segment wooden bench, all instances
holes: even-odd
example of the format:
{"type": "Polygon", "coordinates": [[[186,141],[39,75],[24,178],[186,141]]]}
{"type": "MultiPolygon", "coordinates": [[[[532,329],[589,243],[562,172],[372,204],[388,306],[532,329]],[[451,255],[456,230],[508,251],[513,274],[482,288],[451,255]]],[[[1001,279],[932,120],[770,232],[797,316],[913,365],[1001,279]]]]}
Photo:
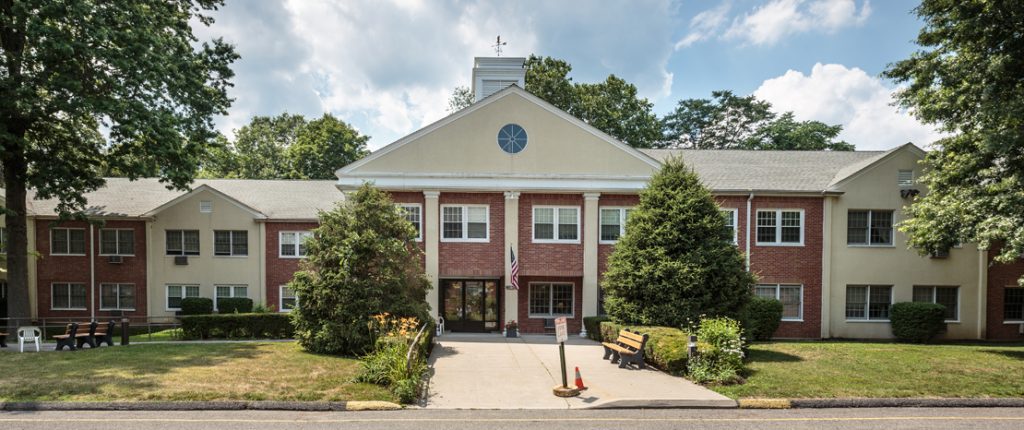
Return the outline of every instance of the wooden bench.
{"type": "Polygon", "coordinates": [[[107,324],[99,325],[93,337],[94,341],[94,346],[101,346],[104,342],[109,346],[113,346],[113,337],[112,337],[115,324],[115,321],[111,320],[107,324]]]}
{"type": "Polygon", "coordinates": [[[53,338],[56,339],[57,343],[55,350],[60,351],[66,346],[72,351],[76,350],[76,341],[79,334],[78,331],[79,325],[76,323],[72,323],[67,325],[65,333],[60,335],[54,335],[53,338]]]}
{"type": "Polygon", "coordinates": [[[611,358],[611,363],[618,363],[620,368],[625,368],[631,363],[635,363],[641,369],[645,369],[644,354],[644,348],[649,336],[645,334],[641,334],[637,332],[630,332],[626,330],[620,330],[617,339],[613,342],[606,342],[602,343],[605,352],[603,358],[607,359],[611,358]]]}

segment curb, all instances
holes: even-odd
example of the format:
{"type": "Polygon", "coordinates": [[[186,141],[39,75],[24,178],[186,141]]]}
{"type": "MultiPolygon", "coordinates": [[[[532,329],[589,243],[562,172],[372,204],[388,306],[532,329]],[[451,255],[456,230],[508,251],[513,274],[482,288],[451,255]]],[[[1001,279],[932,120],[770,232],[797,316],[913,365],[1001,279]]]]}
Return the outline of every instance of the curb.
{"type": "Polygon", "coordinates": [[[208,401],[186,402],[137,402],[125,401],[103,402],[84,402],[46,401],[44,402],[0,402],[0,411],[191,411],[267,410],[290,411],[377,411],[403,409],[399,404],[381,401],[317,402],[287,401],[208,401]]]}
{"type": "Polygon", "coordinates": [[[1024,408],[1024,398],[840,398],[836,399],[742,399],[738,401],[740,409],[781,409],[800,408],[804,409],[823,408],[987,408],[1001,407],[1024,408]]]}

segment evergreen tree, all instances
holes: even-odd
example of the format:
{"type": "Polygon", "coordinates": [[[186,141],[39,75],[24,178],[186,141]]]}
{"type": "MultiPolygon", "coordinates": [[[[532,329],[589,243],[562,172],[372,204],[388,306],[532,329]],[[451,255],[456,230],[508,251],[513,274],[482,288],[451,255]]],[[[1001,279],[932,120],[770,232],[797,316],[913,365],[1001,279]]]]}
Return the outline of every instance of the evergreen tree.
{"type": "Polygon", "coordinates": [[[678,158],[670,158],[640,194],[640,203],[629,215],[625,233],[620,239],[608,261],[608,270],[604,275],[605,307],[612,320],[623,323],[680,327],[702,315],[736,317],[743,306],[748,302],[755,277],[744,269],[744,258],[732,241],[732,234],[709,190],[702,185],[697,175],[678,158]]]}
{"type": "Polygon", "coordinates": [[[398,317],[415,317],[425,322],[430,319],[425,295],[430,285],[423,273],[420,248],[415,244],[415,229],[400,213],[387,194],[369,185],[364,186],[331,211],[320,213],[320,226],[313,231],[313,237],[306,242],[307,257],[289,285],[297,293],[299,305],[292,313],[296,339],[305,349],[317,353],[359,355],[371,350],[375,339],[370,327],[371,316],[385,312],[398,317]]]}

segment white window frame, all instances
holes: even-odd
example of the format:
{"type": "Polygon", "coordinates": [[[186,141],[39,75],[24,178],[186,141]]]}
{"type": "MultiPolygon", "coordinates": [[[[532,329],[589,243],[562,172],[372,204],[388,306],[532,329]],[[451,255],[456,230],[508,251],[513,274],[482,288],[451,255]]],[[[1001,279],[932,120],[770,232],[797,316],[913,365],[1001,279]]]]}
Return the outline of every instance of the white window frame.
{"type": "MultiPolygon", "coordinates": [[[[1005,318],[1006,294],[1007,290],[1024,290],[1024,288],[1014,284],[1004,286],[1003,299],[1003,303],[1004,309],[1001,318],[1005,318]]],[[[1003,319],[1003,324],[1024,324],[1024,319],[1018,320],[1009,320],[1003,319]]]]}
{"type": "MultiPolygon", "coordinates": [[[[279,285],[279,293],[278,298],[279,296],[278,311],[280,313],[289,313],[294,309],[285,309],[283,305],[284,300],[284,296],[283,291],[287,288],[291,289],[286,285],[279,285]]],[[[299,303],[298,295],[292,290],[293,297],[295,301],[295,306],[297,307],[299,303]]]]}
{"type": "Polygon", "coordinates": [[[133,295],[132,293],[133,300],[137,297],[134,283],[101,283],[99,286],[99,302],[101,311],[134,311],[136,307],[121,307],[121,289],[126,287],[133,289],[133,295]],[[103,297],[103,286],[113,286],[116,291],[116,303],[114,307],[104,306],[103,297]]]}
{"type": "Polygon", "coordinates": [[[847,246],[855,248],[859,247],[866,248],[890,248],[895,247],[896,239],[896,211],[888,209],[849,209],[847,212],[847,246]],[[879,243],[877,244],[871,243],[872,220],[875,212],[891,212],[890,229],[890,233],[891,243],[879,243]],[[849,235],[850,212],[867,212],[867,226],[866,237],[867,243],[851,243],[849,235]]]}
{"type": "Polygon", "coordinates": [[[806,217],[804,209],[788,208],[764,208],[756,210],[753,222],[754,230],[753,235],[758,246],[785,246],[802,247],[805,243],[806,217]],[[796,212],[800,214],[800,238],[799,242],[781,242],[782,238],[782,212],[796,212]],[[775,212],[775,242],[762,242],[758,236],[759,227],[757,214],[764,212],[775,212]]]}
{"type": "Polygon", "coordinates": [[[851,284],[846,286],[847,290],[851,287],[866,287],[866,294],[864,308],[864,318],[851,318],[846,315],[847,298],[846,297],[846,290],[844,290],[844,306],[843,308],[844,318],[846,322],[860,323],[885,323],[890,322],[891,314],[891,307],[894,303],[894,299],[895,289],[894,285],[884,285],[880,284],[876,285],[868,284],[851,284]],[[879,288],[889,288],[890,292],[889,299],[890,308],[889,312],[890,318],[882,319],[872,319],[870,316],[871,294],[871,289],[876,287],[879,288]]]}
{"type": "Polygon", "coordinates": [[[217,293],[219,288],[225,287],[229,288],[230,295],[222,298],[249,298],[248,294],[249,290],[249,286],[246,284],[215,284],[213,291],[213,299],[214,311],[219,311],[218,302],[219,297],[217,293]],[[245,296],[241,295],[238,295],[236,290],[239,288],[244,288],[246,292],[245,296]]]}
{"type": "Polygon", "coordinates": [[[960,310],[961,304],[961,289],[959,286],[947,285],[914,285],[912,288],[912,296],[911,301],[913,301],[913,289],[922,288],[927,288],[931,289],[931,297],[929,302],[921,302],[924,303],[928,303],[937,304],[937,290],[940,288],[954,288],[956,291],[956,300],[955,319],[944,319],[944,322],[949,323],[961,323],[961,314],[960,310]]]}
{"type": "Polygon", "coordinates": [[[780,321],[795,322],[803,322],[804,298],[804,284],[772,283],[763,283],[761,284],[756,284],[753,288],[774,288],[775,294],[775,299],[781,302],[781,291],[782,287],[799,287],[800,299],[798,315],[797,317],[786,317],[784,314],[780,321]]]}
{"type": "Polygon", "coordinates": [[[176,311],[180,311],[181,307],[173,308],[169,306],[169,298],[171,297],[169,293],[171,288],[179,287],[181,301],[187,298],[196,298],[201,297],[200,285],[196,284],[167,284],[165,287],[165,298],[164,302],[165,306],[165,311],[171,312],[176,311]],[[195,295],[188,295],[189,288],[194,288],[196,293],[195,295]]]}
{"type": "Polygon", "coordinates": [[[51,285],[51,294],[50,296],[51,310],[64,311],[73,311],[88,310],[89,294],[88,288],[84,282],[53,282],[51,285]],[[81,285],[85,291],[85,306],[79,307],[73,307],[71,296],[71,285],[81,285]],[[66,290],[68,298],[68,307],[54,307],[54,292],[58,285],[63,286],[66,290]]]}
{"type": "Polygon", "coordinates": [[[490,206],[485,204],[448,204],[444,205],[440,205],[438,225],[441,242],[463,242],[486,243],[490,242],[490,229],[491,225],[490,214],[490,206]],[[461,212],[462,238],[444,238],[444,208],[460,208],[461,212]],[[485,211],[485,238],[469,238],[468,226],[469,222],[468,217],[469,208],[483,208],[485,211]]]}
{"type": "Polygon", "coordinates": [[[71,253],[70,238],[70,232],[74,230],[83,232],[83,236],[84,242],[83,247],[83,251],[88,251],[88,236],[86,233],[84,228],[62,227],[51,227],[49,232],[50,236],[49,249],[51,256],[85,256],[87,252],[77,253],[71,253]],[[67,252],[63,253],[57,252],[54,251],[54,232],[58,230],[63,231],[66,236],[67,252]]]}
{"type": "Polygon", "coordinates": [[[292,231],[279,231],[279,237],[278,244],[279,258],[286,259],[302,259],[307,257],[308,253],[308,248],[306,249],[306,253],[300,253],[300,249],[299,244],[312,236],[312,232],[307,230],[296,230],[292,231]],[[296,241],[292,244],[295,248],[295,255],[286,255],[283,253],[284,243],[284,237],[287,235],[293,235],[296,241]]]}
{"type": "MultiPolygon", "coordinates": [[[[418,221],[414,223],[418,234],[414,241],[421,242],[423,237],[423,208],[421,204],[417,203],[396,203],[396,205],[402,212],[403,217],[407,216],[408,209],[415,208],[418,214],[418,221]]],[[[489,211],[488,213],[488,219],[489,217],[489,211]]],[[[489,231],[489,224],[488,229],[489,231]]]]}
{"type": "MultiPolygon", "coordinates": [[[[720,212],[730,212],[731,214],[733,225],[732,224],[733,237],[732,241],[733,245],[738,244],[738,221],[739,223],[738,214],[738,208],[720,208],[720,212]]],[[[800,221],[803,223],[803,220],[800,221]]]]}
{"type": "Polygon", "coordinates": [[[132,232],[132,248],[134,252],[134,242],[135,236],[134,238],[135,229],[129,228],[103,228],[99,230],[99,240],[100,256],[123,256],[130,257],[136,255],[133,253],[129,254],[121,252],[121,231],[127,231],[132,232]],[[115,244],[117,249],[115,253],[103,253],[103,233],[106,231],[111,231],[115,232],[117,239],[115,244]]]}
{"type": "Polygon", "coordinates": [[[598,214],[598,238],[600,244],[614,244],[618,242],[618,239],[614,240],[606,240],[602,238],[602,230],[605,225],[602,221],[601,212],[608,210],[615,210],[619,212],[619,239],[625,234],[625,227],[627,219],[627,212],[630,212],[635,208],[631,206],[607,206],[605,207],[600,207],[598,214]]]}
{"type": "Polygon", "coordinates": [[[566,244],[577,244],[581,243],[582,236],[581,231],[581,216],[582,208],[579,206],[563,205],[534,205],[531,210],[531,234],[533,243],[566,244]],[[553,239],[538,239],[536,236],[536,214],[538,209],[553,209],[553,239]],[[560,209],[574,209],[576,213],[576,239],[558,239],[559,233],[560,213],[560,209]]]}
{"type": "Polygon", "coordinates": [[[188,257],[197,257],[201,256],[201,238],[202,234],[200,230],[196,229],[190,229],[173,228],[169,229],[165,229],[164,232],[165,250],[164,255],[167,257],[179,257],[183,256],[188,257]],[[169,242],[167,242],[167,233],[174,231],[181,232],[181,238],[180,243],[181,254],[170,254],[170,249],[168,248],[169,242]],[[184,233],[194,231],[198,234],[197,244],[199,244],[199,249],[193,254],[188,253],[185,249],[185,242],[184,233]]]}
{"type": "MultiPolygon", "coordinates": [[[[527,293],[527,309],[529,318],[550,318],[565,317],[571,319],[575,317],[575,306],[576,298],[575,294],[576,290],[575,284],[568,282],[550,282],[539,281],[535,282],[530,282],[528,285],[530,290],[527,293]],[[571,300],[570,313],[566,314],[559,314],[549,313],[539,314],[531,312],[532,291],[535,285],[568,285],[572,294],[571,300]]],[[[554,309],[553,302],[553,289],[550,289],[548,296],[548,308],[550,312],[554,309]]]]}
{"type": "Polygon", "coordinates": [[[212,256],[220,258],[245,258],[249,256],[249,230],[213,230],[212,237],[212,256]],[[223,233],[229,233],[229,247],[230,253],[226,255],[217,253],[217,245],[216,240],[218,232],[223,233]],[[235,254],[234,244],[235,246],[235,233],[243,233],[246,237],[246,254],[235,254]]]}

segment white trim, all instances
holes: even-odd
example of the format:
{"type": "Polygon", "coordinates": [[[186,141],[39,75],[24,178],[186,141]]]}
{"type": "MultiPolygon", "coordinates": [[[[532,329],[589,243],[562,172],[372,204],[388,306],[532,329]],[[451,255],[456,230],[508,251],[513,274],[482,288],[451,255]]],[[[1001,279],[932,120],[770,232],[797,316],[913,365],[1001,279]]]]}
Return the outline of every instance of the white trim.
{"type": "Polygon", "coordinates": [[[177,283],[179,284],[171,283],[165,285],[164,305],[165,311],[170,312],[180,311],[181,307],[175,308],[168,307],[169,301],[169,288],[173,287],[177,287],[181,288],[181,299],[190,298],[196,298],[201,297],[200,284],[177,283]],[[197,296],[187,296],[187,287],[195,287],[197,291],[197,296]]]}
{"type": "Polygon", "coordinates": [[[837,191],[840,186],[864,174],[880,165],[886,160],[890,159],[895,154],[903,150],[910,150],[920,159],[924,159],[927,154],[924,150],[911,143],[906,143],[904,145],[891,149],[880,157],[872,161],[868,164],[853,172],[851,172],[839,180],[834,180],[827,186],[826,191],[837,191]]]}
{"type": "Polygon", "coordinates": [[[490,204],[445,204],[439,206],[439,212],[438,220],[440,242],[449,242],[456,243],[460,242],[469,243],[489,243],[491,223],[490,214],[490,204]],[[462,238],[444,238],[444,208],[460,208],[461,212],[462,238]],[[484,208],[486,224],[485,229],[485,238],[468,238],[469,231],[468,227],[469,221],[468,216],[469,208],[484,208]]]}
{"type": "Polygon", "coordinates": [[[210,192],[217,196],[222,198],[248,213],[257,219],[269,219],[266,215],[230,196],[214,188],[208,184],[203,184],[188,192],[177,197],[143,214],[142,217],[153,217],[164,210],[177,204],[205,190],[210,192]]]}
{"type": "MultiPolygon", "coordinates": [[[[419,218],[417,226],[416,224],[418,234],[414,241],[418,242],[422,242],[423,238],[424,214],[423,205],[419,203],[415,203],[395,202],[396,207],[404,211],[406,208],[410,208],[415,207],[418,211],[418,216],[419,218]]],[[[403,213],[403,217],[407,214],[403,213]]]]}
{"type": "MultiPolygon", "coordinates": [[[[99,311],[136,311],[135,307],[127,308],[120,307],[121,303],[121,296],[120,292],[122,287],[127,286],[134,290],[136,289],[136,284],[132,283],[111,282],[99,283],[99,304],[100,302],[99,311]],[[117,299],[116,307],[103,307],[103,287],[108,285],[115,286],[117,299]]],[[[133,300],[139,296],[135,293],[138,291],[133,291],[133,300]]]]}
{"type": "Polygon", "coordinates": [[[890,289],[889,312],[891,317],[891,307],[894,303],[894,299],[895,289],[894,285],[850,284],[846,284],[844,291],[844,300],[843,304],[844,320],[847,322],[890,322],[890,318],[882,319],[871,319],[870,316],[871,294],[871,287],[886,287],[890,289]],[[852,318],[848,317],[846,312],[848,303],[848,295],[847,293],[850,287],[862,287],[866,288],[865,302],[864,307],[864,318],[852,318]]]}
{"type": "Polygon", "coordinates": [[[86,240],[87,239],[86,230],[84,227],[49,227],[49,242],[48,247],[50,256],[87,256],[86,252],[78,253],[70,253],[71,248],[70,243],[70,230],[79,230],[83,232],[83,250],[87,249],[86,240]],[[53,245],[53,236],[54,230],[67,230],[67,249],[68,253],[55,253],[53,245]]]}
{"type": "Polygon", "coordinates": [[[577,244],[581,243],[581,224],[582,208],[579,206],[563,205],[534,205],[531,209],[531,238],[533,243],[550,244],[577,244]],[[561,209],[574,209],[576,212],[576,239],[558,239],[559,231],[559,213],[561,209]],[[553,209],[553,239],[538,239],[536,235],[536,213],[537,209],[553,209]]]}
{"type": "Polygon", "coordinates": [[[248,236],[249,230],[222,230],[216,229],[212,231],[212,256],[220,258],[245,258],[249,257],[249,240],[248,236]],[[217,247],[216,238],[218,232],[225,232],[229,233],[229,245],[230,253],[225,255],[217,255],[217,247]],[[246,237],[246,254],[234,254],[234,237],[236,232],[244,232],[246,237]]]}
{"type": "Polygon", "coordinates": [[[284,231],[279,231],[278,244],[278,252],[279,250],[278,258],[285,259],[303,259],[307,257],[307,255],[299,253],[299,243],[303,240],[303,236],[310,237],[312,236],[312,232],[308,230],[288,230],[284,231]],[[296,242],[294,243],[295,249],[295,255],[284,255],[282,251],[283,249],[283,238],[285,234],[294,234],[296,242]]]}
{"type": "MultiPolygon", "coordinates": [[[[278,304],[278,313],[289,313],[295,308],[291,309],[285,310],[283,305],[283,301],[284,297],[283,292],[285,288],[290,288],[286,285],[279,285],[278,304]]],[[[298,304],[298,295],[293,290],[292,292],[296,307],[298,304]]]]}
{"type": "Polygon", "coordinates": [[[805,289],[803,284],[799,283],[759,283],[754,285],[756,296],[756,289],[759,287],[770,288],[768,287],[774,288],[775,294],[775,300],[781,301],[781,291],[782,287],[799,287],[799,308],[797,317],[786,317],[784,314],[780,321],[789,322],[804,322],[804,295],[805,289]]]}
{"type": "MultiPolygon", "coordinates": [[[[528,283],[527,297],[527,314],[528,318],[538,318],[545,319],[550,318],[565,317],[570,319],[575,318],[575,306],[576,296],[575,298],[576,285],[572,282],[533,281],[528,283]],[[534,285],[537,285],[542,284],[554,286],[555,285],[566,285],[570,286],[570,290],[572,295],[571,300],[571,312],[568,314],[556,314],[552,313],[542,314],[535,314],[531,312],[532,289],[534,285]]],[[[553,289],[549,291],[548,300],[548,306],[549,310],[553,310],[553,289]]]]}
{"type": "Polygon", "coordinates": [[[635,206],[600,206],[598,209],[598,243],[607,245],[612,244],[616,244],[619,240],[606,240],[602,238],[603,235],[602,231],[604,226],[602,219],[602,212],[606,210],[615,210],[619,211],[619,239],[625,234],[626,212],[634,209],[635,206]]]}
{"type": "Polygon", "coordinates": [[[794,208],[760,208],[755,210],[754,217],[754,238],[757,246],[790,247],[801,247],[805,246],[806,216],[804,209],[794,208]],[[782,212],[798,212],[800,215],[800,240],[798,243],[794,242],[781,242],[782,236],[782,212]],[[776,216],[775,221],[775,242],[761,242],[758,237],[758,229],[759,227],[757,215],[762,212],[775,212],[776,216]]]}
{"type": "Polygon", "coordinates": [[[83,311],[88,310],[89,292],[87,283],[82,282],[60,281],[58,282],[51,282],[50,301],[51,305],[50,310],[57,311],[83,311]],[[68,308],[60,308],[54,307],[54,287],[59,284],[67,287],[68,308]],[[81,307],[72,307],[71,292],[71,285],[78,285],[82,286],[85,292],[85,300],[88,305],[81,307]]]}
{"type": "Polygon", "coordinates": [[[733,226],[732,224],[733,234],[733,238],[732,242],[734,245],[738,245],[738,233],[739,229],[738,208],[727,208],[719,207],[720,211],[726,212],[732,212],[732,218],[733,226]]]}
{"type": "Polygon", "coordinates": [[[890,209],[851,209],[847,210],[846,224],[847,226],[847,247],[875,248],[890,248],[895,247],[896,239],[895,235],[897,222],[896,217],[896,210],[890,209]],[[890,212],[890,243],[878,243],[876,244],[871,242],[872,221],[875,212],[890,212]],[[850,227],[850,212],[867,212],[866,237],[866,243],[851,243],[849,231],[850,227]]]}
{"type": "Polygon", "coordinates": [[[249,284],[214,284],[213,289],[213,310],[219,312],[218,305],[218,299],[220,298],[217,294],[217,290],[222,287],[229,288],[229,296],[223,297],[224,298],[249,298],[249,284]],[[245,288],[246,294],[243,296],[237,295],[236,290],[238,288],[245,288]]]}
{"type": "Polygon", "coordinates": [[[99,256],[111,256],[134,257],[135,253],[129,254],[125,254],[121,253],[120,238],[120,233],[118,233],[116,242],[117,248],[117,253],[113,254],[103,253],[103,231],[114,231],[118,232],[123,231],[132,231],[132,248],[135,248],[134,238],[135,228],[99,228],[100,248],[99,256]]]}
{"type": "Polygon", "coordinates": [[[415,191],[426,189],[449,191],[488,191],[499,192],[511,189],[528,192],[533,191],[591,191],[616,194],[634,194],[645,188],[651,177],[631,177],[627,178],[599,177],[593,179],[566,177],[493,177],[418,175],[398,175],[379,173],[369,173],[354,177],[343,177],[338,180],[338,187],[342,189],[356,189],[367,183],[371,183],[377,188],[394,191],[415,191]]]}

